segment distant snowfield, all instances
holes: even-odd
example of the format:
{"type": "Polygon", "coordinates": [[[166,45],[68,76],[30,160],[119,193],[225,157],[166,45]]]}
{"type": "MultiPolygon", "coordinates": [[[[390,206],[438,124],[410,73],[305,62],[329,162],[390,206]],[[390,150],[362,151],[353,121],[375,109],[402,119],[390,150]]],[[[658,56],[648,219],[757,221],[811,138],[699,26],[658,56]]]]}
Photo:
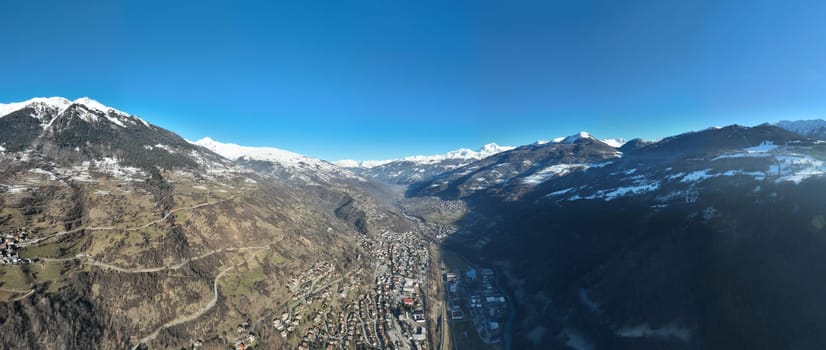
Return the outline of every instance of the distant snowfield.
{"type": "Polygon", "coordinates": [[[270,147],[257,147],[243,146],[231,143],[223,143],[206,137],[194,142],[190,141],[193,144],[204,147],[230,160],[236,160],[243,158],[253,160],[268,161],[277,163],[283,166],[296,168],[301,167],[315,167],[324,170],[334,170],[336,167],[330,163],[314,158],[281,149],[270,147]]]}
{"type": "MultiPolygon", "coordinates": [[[[436,155],[418,155],[386,160],[373,160],[361,161],[349,159],[333,161],[332,163],[341,167],[354,168],[371,168],[384,165],[389,163],[405,161],[421,164],[433,164],[449,160],[479,160],[503,152],[517,148],[512,146],[501,146],[495,143],[488,143],[476,151],[466,148],[461,148],[444,154],[436,155]]],[[[584,139],[589,139],[602,142],[614,148],[621,148],[627,141],[622,138],[605,139],[599,140],[594,137],[588,132],[582,131],[574,135],[563,137],[558,137],[551,140],[540,140],[533,143],[536,145],[541,145],[549,143],[574,143],[579,140],[584,139]]]]}
{"type": "Polygon", "coordinates": [[[334,161],[333,164],[343,167],[356,168],[356,167],[367,168],[372,168],[390,163],[403,161],[421,164],[434,164],[449,160],[479,160],[491,156],[495,154],[514,149],[516,147],[508,146],[501,146],[495,143],[490,143],[483,146],[477,152],[467,148],[462,148],[439,155],[416,155],[397,159],[383,160],[375,160],[359,161],[350,159],[334,161]]]}
{"type": "Polygon", "coordinates": [[[582,131],[577,134],[565,137],[560,137],[554,138],[550,140],[539,140],[533,143],[536,145],[542,145],[550,143],[572,143],[580,139],[588,139],[597,140],[602,142],[614,148],[619,148],[623,146],[628,141],[623,138],[597,139],[587,132],[582,131]]]}
{"type": "Polygon", "coordinates": [[[271,147],[259,147],[243,146],[231,143],[223,143],[206,137],[196,141],[186,141],[205,148],[223,157],[233,161],[241,159],[264,161],[279,165],[282,167],[297,170],[293,175],[308,183],[314,182],[311,177],[317,177],[328,181],[331,176],[339,176],[357,180],[362,182],[367,180],[351,171],[338,166],[326,161],[285,150],[271,147]]]}

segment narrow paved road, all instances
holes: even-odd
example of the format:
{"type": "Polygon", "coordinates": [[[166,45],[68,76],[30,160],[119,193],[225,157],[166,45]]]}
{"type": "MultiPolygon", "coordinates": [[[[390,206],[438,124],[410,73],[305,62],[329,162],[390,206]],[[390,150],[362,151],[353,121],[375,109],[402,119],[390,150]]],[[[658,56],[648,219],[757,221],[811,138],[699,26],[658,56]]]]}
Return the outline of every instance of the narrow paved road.
{"type": "Polygon", "coordinates": [[[9,302],[18,301],[23,299],[29,296],[35,292],[34,288],[27,290],[21,290],[4,288],[0,288],[0,291],[12,293],[24,293],[23,295],[3,301],[4,302],[9,302]]]}
{"type": "Polygon", "coordinates": [[[227,251],[234,251],[249,250],[264,249],[269,247],[269,243],[265,245],[230,248],[224,248],[210,251],[195,257],[186,259],[176,264],[156,267],[126,268],[99,261],[93,259],[87,255],[80,254],[74,257],[66,258],[40,258],[40,261],[54,263],[64,262],[74,260],[88,260],[87,264],[113,270],[124,273],[148,273],[169,270],[176,270],[181,268],[191,262],[219,253],[227,251]]]}
{"type": "MultiPolygon", "coordinates": [[[[213,284],[213,299],[206,305],[198,311],[189,315],[179,317],[168,322],[156,329],[154,332],[140,340],[133,348],[133,350],[138,349],[142,343],[143,344],[155,339],[161,330],[168,328],[187,322],[194,320],[198,318],[211,309],[217,304],[218,296],[218,284],[221,278],[229,271],[241,264],[240,262],[221,271],[216,277],[213,284]]],[[[228,251],[255,250],[265,249],[269,247],[269,244],[266,245],[223,249],[228,251]]],[[[199,258],[208,255],[206,254],[199,257],[199,258]]],[[[186,263],[181,263],[179,267],[186,263]]]]}
{"type": "MultiPolygon", "coordinates": [[[[172,215],[179,211],[196,209],[205,206],[217,204],[234,199],[241,195],[234,195],[230,197],[222,200],[211,202],[207,202],[188,207],[178,208],[169,212],[161,218],[137,227],[127,228],[122,230],[129,231],[137,231],[159,223],[163,222],[172,215]]],[[[32,240],[20,245],[20,247],[25,247],[30,246],[51,238],[78,232],[86,230],[90,231],[113,230],[120,229],[115,226],[100,226],[98,227],[83,227],[61,232],[59,232],[32,240]]]]}
{"type": "Polygon", "coordinates": [[[228,271],[235,268],[239,264],[236,264],[221,271],[216,277],[213,284],[213,298],[202,308],[198,311],[189,315],[179,317],[166,323],[158,328],[149,335],[138,341],[132,350],[137,350],[141,345],[149,342],[155,339],[162,330],[187,322],[198,318],[211,309],[217,304],[218,298],[218,285],[219,281],[224,275],[228,271]]]}

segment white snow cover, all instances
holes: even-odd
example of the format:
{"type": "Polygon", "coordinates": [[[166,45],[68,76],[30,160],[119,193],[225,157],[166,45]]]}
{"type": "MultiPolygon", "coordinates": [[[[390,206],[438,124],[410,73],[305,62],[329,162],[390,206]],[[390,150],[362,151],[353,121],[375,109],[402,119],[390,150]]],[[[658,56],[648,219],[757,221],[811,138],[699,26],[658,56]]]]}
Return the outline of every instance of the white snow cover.
{"type": "Polygon", "coordinates": [[[171,147],[170,146],[158,143],[159,144],[157,144],[153,146],[145,145],[145,148],[149,148],[150,149],[155,148],[159,148],[164,150],[170,153],[176,153],[178,152],[171,147]]]}
{"type": "Polygon", "coordinates": [[[82,105],[88,109],[104,112],[111,110],[116,113],[129,116],[128,114],[113,108],[104,105],[87,97],[80,98],[72,101],[62,97],[51,97],[47,98],[43,97],[37,97],[24,101],[5,104],[0,104],[0,116],[4,116],[21,109],[31,106],[35,108],[42,107],[57,109],[58,113],[61,113],[70,106],[74,104],[82,105]]]}
{"type": "MultiPolygon", "coordinates": [[[[582,131],[578,133],[564,138],[558,143],[560,143],[571,144],[583,139],[586,139],[597,140],[587,132],[586,131],[582,131]]],[[[558,138],[554,140],[556,141],[558,138]]]]}
{"type": "Polygon", "coordinates": [[[720,155],[711,160],[716,160],[730,158],[755,157],[766,157],[771,156],[773,151],[777,150],[779,146],[770,141],[763,141],[760,145],[743,149],[742,151],[720,155]]]}
{"type": "MultiPolygon", "coordinates": [[[[560,137],[554,138],[550,140],[539,140],[533,143],[536,145],[542,145],[550,143],[563,143],[570,144],[582,139],[586,139],[597,140],[595,137],[588,132],[582,131],[578,133],[570,136],[564,137],[560,137]]],[[[610,139],[603,139],[598,141],[600,141],[614,148],[618,148],[623,146],[627,141],[626,139],[622,138],[614,138],[610,139]]]]}
{"type": "Polygon", "coordinates": [[[78,99],[77,99],[72,102],[74,104],[79,104],[84,106],[88,108],[94,109],[103,112],[107,112],[112,111],[117,114],[126,115],[130,115],[114,108],[106,106],[95,100],[93,100],[87,97],[83,97],[78,99]]]}
{"type": "Polygon", "coordinates": [[[583,170],[587,169],[592,165],[588,164],[556,164],[538,171],[531,175],[524,178],[522,182],[526,184],[540,184],[555,176],[563,176],[573,171],[582,169],[583,170]]]}
{"type": "MultiPolygon", "coordinates": [[[[41,126],[45,128],[50,125],[43,120],[43,116],[48,113],[55,115],[60,115],[72,105],[78,105],[83,106],[86,110],[91,111],[101,112],[107,120],[119,126],[124,127],[123,121],[115,117],[109,115],[109,111],[120,117],[127,117],[127,120],[133,123],[139,122],[149,128],[148,123],[142,119],[119,110],[105,105],[95,100],[85,97],[79,98],[72,101],[62,97],[37,97],[24,101],[4,104],[0,103],[0,118],[27,107],[31,107],[34,111],[33,117],[42,121],[41,126]]],[[[94,114],[83,114],[79,117],[90,122],[98,120],[98,116],[94,114]]]]}
{"type": "Polygon", "coordinates": [[[623,138],[615,138],[611,139],[606,139],[600,140],[604,143],[605,143],[614,148],[618,148],[622,147],[626,142],[627,144],[627,140],[623,138]]]}
{"type": "Polygon", "coordinates": [[[777,144],[776,146],[772,141],[763,141],[760,145],[744,149],[748,153],[766,153],[774,150],[778,148],[777,144]]]}
{"type": "Polygon", "coordinates": [[[572,187],[565,189],[556,191],[549,193],[544,197],[546,197],[550,198],[550,197],[562,195],[572,191],[576,189],[572,187]]]}
{"type": "Polygon", "coordinates": [[[684,176],[684,177],[679,181],[684,183],[691,182],[696,182],[710,178],[713,176],[709,174],[710,169],[704,169],[706,170],[694,171],[684,176]]]}
{"type": "Polygon", "coordinates": [[[658,189],[660,185],[660,181],[656,181],[652,182],[645,182],[640,184],[629,186],[620,187],[612,190],[604,191],[599,191],[592,197],[597,198],[602,198],[606,201],[610,201],[619,197],[625,196],[631,194],[641,194],[647,192],[653,191],[658,189]]]}
{"type": "Polygon", "coordinates": [[[781,121],[775,124],[778,127],[805,135],[809,134],[822,128],[826,128],[826,120],[820,119],[814,119],[812,120],[803,120],[791,121],[787,120],[781,121]]]}
{"type": "Polygon", "coordinates": [[[410,156],[399,159],[385,160],[358,161],[354,160],[339,160],[332,163],[344,167],[355,167],[370,168],[386,164],[397,161],[406,161],[421,164],[433,164],[448,160],[478,160],[515,148],[510,146],[501,146],[495,143],[490,143],[483,146],[477,152],[466,148],[462,148],[439,155],[424,155],[410,156]]]}
{"type": "Polygon", "coordinates": [[[205,137],[192,143],[204,147],[228,159],[235,160],[241,158],[246,158],[256,160],[269,161],[286,164],[297,164],[300,162],[311,163],[322,162],[322,161],[299,154],[281,149],[270,147],[255,147],[243,146],[231,143],[224,143],[216,141],[209,137],[205,137]]]}
{"type": "Polygon", "coordinates": [[[515,147],[505,146],[500,146],[495,143],[490,143],[485,145],[477,151],[465,148],[463,148],[449,152],[443,155],[417,156],[411,156],[403,158],[401,160],[425,164],[437,163],[449,159],[456,159],[463,160],[472,159],[479,160],[495,154],[513,149],[515,147]]]}
{"type": "Polygon", "coordinates": [[[778,176],[777,182],[790,182],[799,183],[803,180],[810,177],[826,175],[826,163],[807,155],[790,153],[781,155],[775,157],[775,165],[771,165],[769,169],[770,174],[778,176]]]}
{"type": "MultiPolygon", "coordinates": [[[[798,183],[807,178],[826,175],[826,162],[808,155],[792,152],[789,149],[776,145],[769,141],[764,141],[760,145],[744,149],[743,151],[722,155],[715,158],[713,160],[738,157],[770,157],[774,159],[773,164],[769,168],[766,173],[751,172],[735,172],[736,174],[751,175],[757,179],[761,180],[769,176],[777,176],[776,181],[781,182],[791,182],[798,183]]],[[[727,175],[731,176],[731,171],[721,174],[709,175],[706,170],[706,173],[695,172],[694,176],[700,176],[694,179],[682,180],[685,181],[693,181],[702,180],[712,176],[727,175]]]]}
{"type": "Polygon", "coordinates": [[[352,168],[360,167],[361,166],[361,162],[354,160],[340,160],[336,161],[331,162],[336,165],[341,167],[352,168]]]}
{"type": "MultiPolygon", "coordinates": [[[[292,152],[272,147],[253,147],[245,146],[229,143],[223,143],[206,137],[192,143],[206,148],[228,159],[235,160],[242,158],[254,160],[273,162],[286,168],[297,169],[307,171],[316,176],[326,177],[324,174],[337,174],[341,176],[358,179],[363,181],[364,179],[355,175],[351,171],[343,169],[331,163],[318,159],[292,152]]],[[[301,174],[307,174],[302,171],[301,174]]]]}

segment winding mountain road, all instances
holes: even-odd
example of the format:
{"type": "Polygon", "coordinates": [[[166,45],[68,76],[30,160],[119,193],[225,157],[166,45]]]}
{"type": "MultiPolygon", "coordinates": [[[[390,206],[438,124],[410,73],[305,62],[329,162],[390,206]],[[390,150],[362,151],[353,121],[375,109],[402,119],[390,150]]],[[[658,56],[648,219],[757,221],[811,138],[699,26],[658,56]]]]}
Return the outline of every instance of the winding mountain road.
{"type": "Polygon", "coordinates": [[[179,317],[168,322],[159,327],[152,333],[138,341],[133,348],[133,350],[139,349],[141,344],[144,344],[155,339],[162,330],[184,323],[191,321],[198,318],[211,309],[217,304],[218,298],[218,285],[219,281],[224,275],[228,271],[238,266],[238,264],[236,264],[223,270],[216,276],[213,285],[213,298],[202,308],[194,313],[184,316],[179,317]]]}
{"type": "Polygon", "coordinates": [[[23,299],[29,296],[35,292],[34,288],[27,290],[20,290],[14,289],[0,288],[0,291],[12,293],[24,293],[23,295],[4,301],[5,302],[9,302],[18,301],[23,299]]]}
{"type": "MultiPolygon", "coordinates": [[[[147,273],[179,269],[193,261],[205,258],[219,252],[266,249],[272,243],[268,243],[264,245],[226,248],[209,251],[198,256],[186,259],[176,264],[156,267],[126,268],[92,259],[90,255],[79,254],[73,257],[65,258],[39,258],[44,262],[56,263],[77,260],[87,260],[88,264],[125,273],[147,273]]],[[[176,318],[164,324],[138,342],[133,349],[138,349],[141,344],[151,341],[164,329],[178,325],[198,318],[215,306],[218,300],[218,284],[221,278],[229,271],[237,267],[239,263],[218,272],[213,283],[213,298],[203,307],[194,313],[176,318]]],[[[187,207],[174,209],[161,218],[136,227],[122,229],[126,231],[137,231],[162,222],[177,212],[185,210],[190,210],[217,204],[234,199],[241,195],[234,195],[225,199],[212,202],[207,202],[187,207]]],[[[119,228],[112,226],[104,227],[84,227],[52,234],[21,244],[21,248],[33,245],[48,239],[85,230],[113,230],[119,228]]],[[[34,288],[27,290],[21,290],[0,288],[0,291],[15,293],[26,293],[23,295],[6,301],[17,301],[27,297],[35,292],[34,288]]]]}
{"type": "MultiPolygon", "coordinates": [[[[176,264],[156,267],[126,268],[92,259],[90,255],[79,254],[74,257],[64,258],[40,258],[41,261],[55,263],[77,260],[87,260],[88,264],[124,273],[147,273],[179,269],[193,261],[205,258],[219,252],[268,249],[272,242],[263,245],[225,248],[209,251],[195,257],[188,258],[176,264]]],[[[219,281],[226,273],[235,268],[240,264],[240,262],[218,272],[213,283],[213,296],[211,300],[196,312],[176,318],[165,323],[156,329],[150,334],[139,340],[133,348],[133,350],[139,349],[141,345],[153,340],[165,329],[197,319],[216,306],[219,297],[218,290],[219,281]]],[[[196,205],[172,210],[161,218],[136,227],[122,229],[126,231],[137,231],[162,222],[166,220],[172,215],[179,211],[196,209],[205,206],[217,204],[234,199],[241,195],[235,195],[219,201],[202,203],[196,205]]],[[[31,246],[48,239],[85,230],[95,231],[100,230],[113,230],[119,228],[112,226],[104,227],[85,227],[56,233],[26,242],[21,247],[31,246]]],[[[25,298],[34,293],[36,289],[24,290],[8,289],[0,288],[0,291],[25,294],[7,301],[16,301],[25,298]]]]}
{"type": "MultiPolygon", "coordinates": [[[[240,194],[217,201],[201,203],[193,206],[179,208],[172,210],[161,218],[136,227],[121,229],[127,231],[135,231],[147,228],[148,227],[165,221],[172,215],[180,211],[200,208],[206,206],[217,204],[237,198],[240,194]]],[[[65,231],[59,232],[42,237],[20,244],[20,247],[23,248],[31,245],[35,245],[41,242],[51,238],[87,230],[92,231],[117,230],[119,228],[115,226],[98,226],[96,227],[83,227],[65,231]]]]}

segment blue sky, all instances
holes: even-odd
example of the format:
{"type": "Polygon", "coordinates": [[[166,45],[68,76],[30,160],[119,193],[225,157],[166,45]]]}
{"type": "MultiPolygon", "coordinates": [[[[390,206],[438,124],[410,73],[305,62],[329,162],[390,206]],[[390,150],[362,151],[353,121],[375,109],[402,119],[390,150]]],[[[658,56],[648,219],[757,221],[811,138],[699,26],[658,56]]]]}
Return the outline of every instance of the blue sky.
{"type": "Polygon", "coordinates": [[[381,159],[413,154],[440,153],[460,147],[476,148],[487,142],[516,145],[587,130],[599,137],[656,138],[715,125],[739,124],[752,125],[767,121],[826,117],[826,2],[820,1],[466,1],[190,1],[26,1],[0,3],[0,102],[20,101],[36,96],[89,97],[140,116],[193,140],[205,136],[240,144],[278,147],[326,159],[381,159]]]}

